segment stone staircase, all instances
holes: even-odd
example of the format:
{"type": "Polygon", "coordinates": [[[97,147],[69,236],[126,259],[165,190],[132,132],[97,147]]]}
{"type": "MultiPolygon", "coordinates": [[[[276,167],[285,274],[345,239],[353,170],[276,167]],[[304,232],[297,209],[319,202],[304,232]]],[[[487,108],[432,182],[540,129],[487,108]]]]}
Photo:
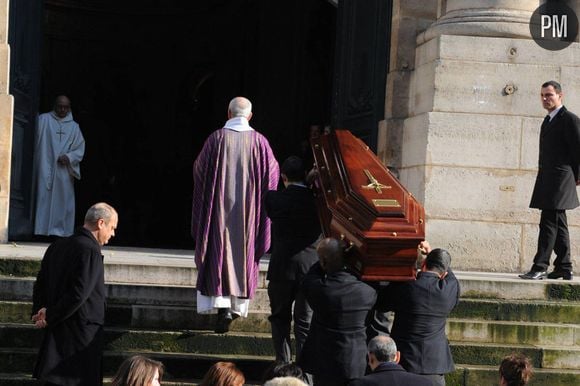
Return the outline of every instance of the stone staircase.
{"type": "MultiPolygon", "coordinates": [[[[213,317],[195,313],[195,270],[192,251],[142,250],[141,249],[105,248],[106,279],[108,294],[105,361],[105,375],[109,378],[125,357],[138,352],[161,361],[167,366],[163,385],[196,385],[213,362],[220,360],[235,361],[246,376],[248,384],[260,384],[261,375],[273,359],[268,320],[269,306],[265,285],[266,261],[262,263],[259,290],[251,306],[250,318],[235,320],[228,335],[212,333],[213,317]]],[[[513,351],[523,352],[530,357],[536,370],[532,385],[580,385],[580,280],[569,282],[549,280],[538,282],[524,281],[511,274],[456,272],[462,287],[462,300],[449,320],[447,329],[457,370],[447,376],[447,384],[461,386],[497,385],[498,379],[497,367],[502,358],[513,351]]],[[[29,323],[32,287],[46,245],[40,244],[0,245],[0,385],[34,385],[31,374],[41,334],[29,323]]]]}

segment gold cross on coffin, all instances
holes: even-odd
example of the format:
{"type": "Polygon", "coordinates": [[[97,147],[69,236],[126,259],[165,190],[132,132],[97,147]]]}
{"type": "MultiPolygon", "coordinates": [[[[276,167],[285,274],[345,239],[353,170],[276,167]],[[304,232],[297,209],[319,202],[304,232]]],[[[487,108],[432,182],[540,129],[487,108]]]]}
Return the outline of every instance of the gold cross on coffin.
{"type": "Polygon", "coordinates": [[[392,187],[390,186],[384,185],[378,182],[376,178],[372,175],[368,169],[364,169],[364,173],[365,173],[370,182],[368,185],[362,185],[363,190],[364,189],[374,189],[378,193],[382,193],[382,189],[389,189],[392,187]]]}

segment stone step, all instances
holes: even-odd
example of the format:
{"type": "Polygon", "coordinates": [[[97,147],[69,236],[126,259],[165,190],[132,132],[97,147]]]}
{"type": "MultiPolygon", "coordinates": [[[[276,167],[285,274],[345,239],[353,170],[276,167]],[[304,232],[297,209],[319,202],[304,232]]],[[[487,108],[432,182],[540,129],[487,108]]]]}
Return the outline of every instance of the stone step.
{"type": "MultiPolygon", "coordinates": [[[[216,356],[263,358],[270,360],[274,354],[270,334],[260,333],[231,332],[227,334],[217,334],[207,331],[159,331],[106,328],[105,340],[107,352],[116,353],[127,351],[150,352],[169,354],[205,355],[216,356]]],[[[530,358],[535,367],[558,369],[580,370],[580,349],[579,345],[531,344],[508,344],[456,341],[450,340],[454,360],[459,363],[492,366],[500,362],[503,357],[514,351],[521,351],[530,358]]],[[[33,350],[40,344],[41,332],[30,325],[2,325],[0,329],[0,346],[5,350],[28,349],[33,350]]],[[[0,367],[0,372],[6,371],[0,367]]]]}
{"type": "Polygon", "coordinates": [[[484,321],[468,319],[462,319],[450,318],[447,322],[446,331],[449,340],[456,341],[511,344],[550,345],[556,342],[563,346],[580,346],[580,324],[545,323],[513,321],[484,321]]]}
{"type": "MultiPolygon", "coordinates": [[[[195,307],[197,294],[195,288],[190,286],[147,284],[119,283],[107,283],[106,288],[107,304],[126,304],[182,306],[190,306],[195,307]]],[[[0,276],[0,300],[32,300],[32,293],[35,278],[24,278],[0,276]]],[[[256,311],[269,310],[269,301],[266,289],[258,289],[253,299],[250,303],[250,311],[256,311]]]]}
{"type": "Polygon", "coordinates": [[[554,323],[578,323],[580,320],[580,302],[574,301],[565,301],[554,300],[550,301],[540,300],[517,300],[493,299],[473,299],[462,296],[459,303],[452,312],[452,317],[491,320],[522,321],[554,323]]]}
{"type": "MultiPolygon", "coordinates": [[[[197,272],[194,260],[193,251],[175,250],[147,249],[115,247],[104,247],[103,252],[105,267],[105,282],[113,283],[152,284],[186,286],[194,287],[197,279],[197,272]]],[[[42,257],[48,245],[42,244],[28,243],[24,244],[0,244],[0,275],[19,277],[36,277],[42,257]]],[[[269,259],[267,254],[261,260],[258,287],[265,288],[267,267],[269,259]]]]}
{"type": "MultiPolygon", "coordinates": [[[[109,283],[107,287],[107,301],[110,306],[127,304],[132,306],[132,312],[138,319],[149,320],[164,320],[169,322],[175,327],[179,327],[178,321],[185,321],[199,317],[193,315],[196,303],[196,292],[193,287],[183,286],[170,286],[135,284],[109,283]],[[172,316],[168,317],[161,314],[157,317],[156,312],[164,312],[172,316]],[[160,307],[143,307],[148,305],[160,307]],[[185,315],[179,317],[180,313],[185,315]]],[[[458,317],[497,320],[574,323],[580,319],[580,302],[564,300],[517,300],[495,299],[472,299],[463,297],[451,316],[458,317]]],[[[33,284],[36,279],[0,276],[0,300],[19,301],[31,301],[33,284]]],[[[250,303],[250,312],[269,312],[269,301],[266,289],[258,289],[254,298],[250,303]]],[[[182,328],[192,328],[187,322],[182,328]]],[[[143,326],[153,326],[153,324],[143,324],[143,326]]]]}
{"type": "MultiPolygon", "coordinates": [[[[446,384],[456,386],[480,386],[497,385],[499,380],[498,370],[500,361],[496,366],[479,366],[456,364],[456,372],[446,375],[446,384]]],[[[573,386],[580,385],[580,370],[554,370],[550,369],[534,368],[534,374],[527,386],[573,386]]]]}
{"type": "Polygon", "coordinates": [[[528,356],[535,368],[559,369],[580,370],[580,347],[576,346],[542,345],[505,344],[487,343],[461,342],[450,341],[451,349],[455,362],[468,364],[479,365],[493,366],[500,363],[503,357],[514,352],[521,352],[528,356]]]}
{"type": "MultiPolygon", "coordinates": [[[[222,355],[158,352],[150,351],[105,351],[103,355],[103,369],[105,377],[112,377],[124,359],[137,353],[162,362],[166,370],[164,381],[202,379],[209,368],[217,361],[232,361],[244,374],[248,384],[259,384],[263,375],[275,358],[264,356],[222,355]]],[[[34,366],[38,350],[30,348],[0,348],[0,373],[18,374],[16,373],[30,374],[34,366]]]]}
{"type": "MultiPolygon", "coordinates": [[[[524,321],[510,321],[475,319],[480,312],[474,311],[474,318],[465,317],[461,318],[450,317],[447,324],[447,332],[450,340],[503,343],[514,344],[518,343],[533,344],[549,344],[553,342],[565,342],[561,345],[580,345],[580,325],[576,323],[551,323],[539,321],[530,322],[524,321]]],[[[193,307],[142,305],[111,305],[107,307],[106,326],[112,326],[130,328],[212,330],[215,323],[215,315],[199,315],[193,307]]],[[[16,302],[0,301],[0,323],[19,323],[26,324],[30,320],[31,308],[31,302],[16,302]]],[[[239,318],[232,323],[231,327],[232,331],[258,332],[270,333],[269,311],[252,311],[247,318],[239,318]]],[[[480,304],[476,300],[472,306],[476,307],[480,304]]],[[[560,309],[559,305],[555,305],[555,313],[560,309]]]]}
{"type": "MultiPolygon", "coordinates": [[[[105,278],[107,283],[150,284],[194,287],[196,279],[196,271],[193,256],[193,251],[148,249],[113,247],[107,247],[103,249],[105,265],[105,278]]],[[[571,281],[554,280],[528,281],[519,279],[515,273],[461,272],[455,272],[461,283],[463,297],[474,298],[525,300],[549,300],[556,299],[580,301],[580,278],[576,277],[571,281]]],[[[42,256],[48,244],[24,243],[22,244],[0,244],[0,275],[22,277],[34,277],[39,268],[42,256]]],[[[258,288],[266,288],[265,274],[269,259],[267,255],[261,259],[258,288]]]]}

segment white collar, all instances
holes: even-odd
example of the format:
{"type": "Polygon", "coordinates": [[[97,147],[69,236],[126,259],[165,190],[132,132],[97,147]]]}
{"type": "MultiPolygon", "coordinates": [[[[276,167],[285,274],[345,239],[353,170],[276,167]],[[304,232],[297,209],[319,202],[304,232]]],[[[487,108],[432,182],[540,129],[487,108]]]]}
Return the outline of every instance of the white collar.
{"type": "Polygon", "coordinates": [[[560,105],[560,106],[551,112],[549,113],[550,119],[550,121],[553,120],[553,119],[556,115],[561,109],[563,106],[564,105],[560,105]]]}
{"type": "Polygon", "coordinates": [[[224,128],[240,132],[243,131],[249,131],[254,130],[253,128],[249,126],[249,124],[248,120],[244,117],[235,117],[230,119],[225,123],[224,128]]]}

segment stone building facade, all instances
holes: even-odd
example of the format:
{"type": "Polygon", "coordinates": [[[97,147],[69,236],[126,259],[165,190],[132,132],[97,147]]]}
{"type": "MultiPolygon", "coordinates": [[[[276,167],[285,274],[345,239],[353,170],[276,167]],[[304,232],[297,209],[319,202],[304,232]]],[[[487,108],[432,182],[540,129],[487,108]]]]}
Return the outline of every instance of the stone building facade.
{"type": "MultiPolygon", "coordinates": [[[[529,23],[532,13],[544,2],[537,0],[393,0],[390,66],[387,78],[385,116],[379,127],[378,154],[386,164],[398,170],[401,182],[424,204],[427,215],[427,237],[433,245],[450,249],[456,269],[513,272],[528,270],[535,250],[540,212],[528,208],[537,168],[539,127],[545,113],[541,107],[539,93],[541,82],[552,79],[562,82],[565,94],[565,105],[574,112],[580,112],[580,46],[577,42],[560,51],[548,51],[536,44],[530,36],[529,23]]],[[[10,161],[12,140],[13,100],[8,91],[10,51],[7,41],[9,0],[0,1],[0,242],[7,242],[10,186],[10,161]]],[[[579,264],[580,242],[580,210],[568,212],[574,263],[579,264]]],[[[568,1],[569,5],[580,15],[580,1],[568,1]]]]}

